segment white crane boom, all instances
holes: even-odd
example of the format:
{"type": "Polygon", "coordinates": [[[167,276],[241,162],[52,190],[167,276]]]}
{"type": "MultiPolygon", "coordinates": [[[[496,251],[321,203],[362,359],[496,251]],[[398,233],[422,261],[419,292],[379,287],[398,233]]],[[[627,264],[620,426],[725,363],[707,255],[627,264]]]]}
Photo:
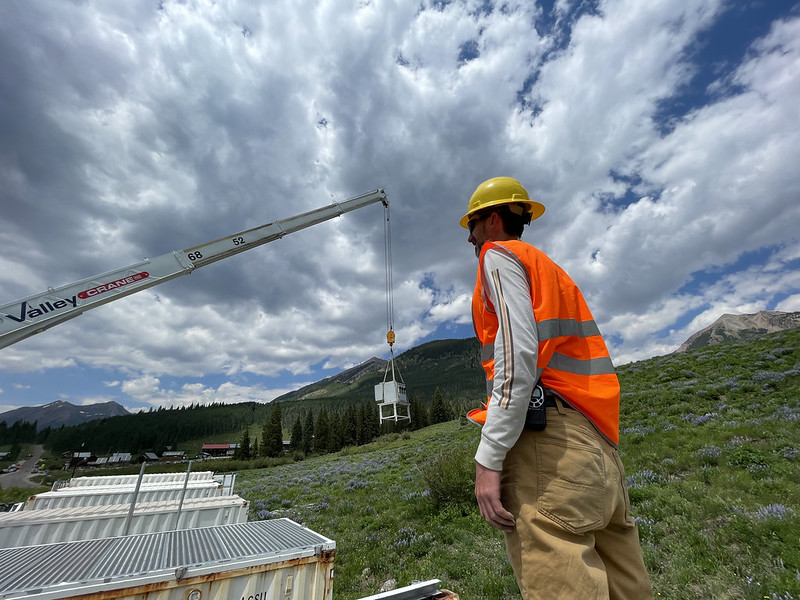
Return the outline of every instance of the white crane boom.
{"type": "Polygon", "coordinates": [[[189,273],[198,268],[281,238],[286,235],[380,201],[388,207],[385,191],[381,189],[377,190],[282,220],[267,224],[180,251],[176,251],[59,287],[0,306],[0,349],[78,316],[88,310],[189,273]]]}

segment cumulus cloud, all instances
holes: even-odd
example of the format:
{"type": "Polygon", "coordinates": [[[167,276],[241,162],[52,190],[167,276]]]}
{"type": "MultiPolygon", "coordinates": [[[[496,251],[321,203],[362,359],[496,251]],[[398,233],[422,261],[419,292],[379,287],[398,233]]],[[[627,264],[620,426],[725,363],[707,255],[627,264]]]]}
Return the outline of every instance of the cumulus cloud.
{"type": "Polygon", "coordinates": [[[159,379],[151,377],[143,377],[122,382],[122,391],[139,406],[159,407],[164,406],[177,408],[200,404],[254,402],[267,402],[292,390],[288,389],[276,389],[268,390],[255,386],[243,386],[228,382],[215,387],[208,386],[201,383],[188,383],[171,389],[163,388],[159,379]]]}
{"type": "MultiPolygon", "coordinates": [[[[800,216],[800,155],[800,18],[788,7],[734,7],[720,0],[557,2],[551,7],[533,2],[355,3],[340,0],[213,4],[199,1],[153,3],[0,3],[0,50],[16,59],[0,66],[0,170],[4,218],[0,223],[0,286],[7,301],[339,201],[380,187],[390,199],[396,353],[434,336],[471,336],[469,305],[476,264],[464,230],[457,225],[472,191],[484,178],[515,175],[548,210],[524,235],[560,263],[583,289],[618,363],[672,351],[691,333],[725,313],[797,306],[800,216]],[[723,55],[713,41],[719,27],[741,50],[723,55]],[[735,27],[745,21],[762,24],[756,35],[735,27]]],[[[305,382],[387,352],[383,208],[377,203],[90,312],[0,352],[0,370],[15,381],[39,372],[44,378],[88,368],[109,388],[101,393],[69,390],[69,397],[114,397],[127,406],[183,405],[205,401],[266,401],[305,382]]]]}

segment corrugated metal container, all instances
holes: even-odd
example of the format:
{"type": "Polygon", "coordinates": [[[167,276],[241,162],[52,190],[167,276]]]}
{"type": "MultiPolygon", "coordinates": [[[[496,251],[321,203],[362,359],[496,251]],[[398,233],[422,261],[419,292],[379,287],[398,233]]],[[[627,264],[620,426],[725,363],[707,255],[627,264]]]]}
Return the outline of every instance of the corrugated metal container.
{"type": "MultiPolygon", "coordinates": [[[[74,508],[31,510],[0,514],[0,548],[113,537],[124,535],[130,509],[129,505],[94,506],[74,508]]],[[[210,526],[235,524],[246,522],[249,502],[237,495],[208,498],[185,499],[178,518],[179,501],[175,501],[137,504],[126,531],[131,535],[210,526]]]]}
{"type": "MultiPolygon", "coordinates": [[[[139,480],[139,475],[131,475],[91,476],[74,478],[54,483],[54,490],[63,490],[81,487],[133,486],[139,480]]],[[[186,472],[180,473],[145,473],[142,477],[142,485],[168,483],[183,483],[186,479],[186,472]]],[[[189,482],[214,480],[214,473],[210,471],[199,471],[189,473],[189,482]]]]}
{"type": "Polygon", "coordinates": [[[286,519],[272,520],[171,532],[5,549],[0,550],[0,599],[52,600],[79,597],[83,600],[221,600],[225,599],[278,600],[331,600],[335,542],[286,519]]]}
{"type": "MultiPolygon", "coordinates": [[[[113,486],[93,487],[89,486],[80,488],[68,488],[57,491],[45,492],[31,496],[27,499],[25,510],[33,510],[121,504],[130,504],[136,486],[113,486]]],[[[174,500],[179,500],[184,491],[184,483],[142,485],[139,490],[136,502],[156,502],[174,500]]],[[[194,498],[222,496],[222,484],[215,481],[189,482],[186,488],[184,498],[194,498]]]]}

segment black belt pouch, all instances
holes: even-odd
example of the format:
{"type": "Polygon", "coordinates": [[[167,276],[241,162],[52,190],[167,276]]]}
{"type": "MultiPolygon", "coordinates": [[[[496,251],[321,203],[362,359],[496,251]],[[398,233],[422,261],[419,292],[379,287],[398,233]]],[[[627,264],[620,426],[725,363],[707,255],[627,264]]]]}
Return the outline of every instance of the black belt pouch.
{"type": "Polygon", "coordinates": [[[526,416],[524,429],[532,431],[539,431],[546,428],[546,415],[545,396],[544,389],[540,382],[537,382],[533,389],[526,416]]]}

